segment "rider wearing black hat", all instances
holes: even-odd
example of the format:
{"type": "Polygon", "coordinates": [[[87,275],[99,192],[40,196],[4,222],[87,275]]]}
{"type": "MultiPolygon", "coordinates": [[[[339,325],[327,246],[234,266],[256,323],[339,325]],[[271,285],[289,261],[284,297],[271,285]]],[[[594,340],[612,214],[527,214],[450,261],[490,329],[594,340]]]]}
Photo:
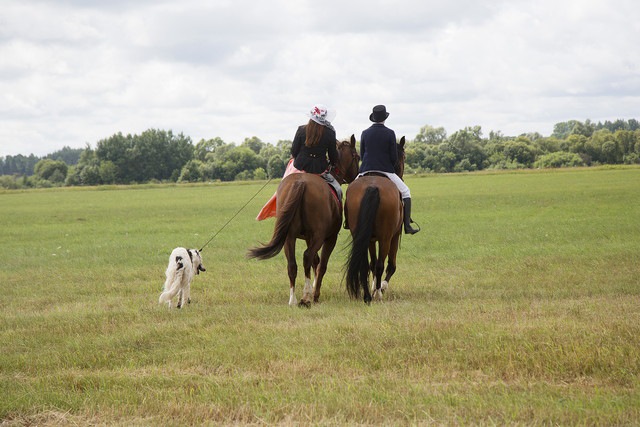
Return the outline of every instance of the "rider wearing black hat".
{"type": "Polygon", "coordinates": [[[398,162],[397,145],[395,132],[384,124],[389,115],[384,105],[376,105],[373,109],[369,119],[373,122],[372,126],[362,132],[360,143],[360,155],[362,160],[359,177],[366,172],[374,171],[386,175],[398,188],[401,194],[404,205],[404,230],[406,234],[416,234],[420,229],[414,229],[411,225],[411,196],[409,188],[395,172],[394,165],[398,162]]]}

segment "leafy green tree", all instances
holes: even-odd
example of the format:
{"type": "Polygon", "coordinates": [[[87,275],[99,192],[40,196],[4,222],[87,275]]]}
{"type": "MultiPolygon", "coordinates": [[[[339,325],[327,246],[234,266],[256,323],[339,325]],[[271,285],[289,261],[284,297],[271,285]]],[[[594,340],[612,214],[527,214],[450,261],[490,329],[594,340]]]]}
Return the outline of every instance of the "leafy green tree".
{"type": "Polygon", "coordinates": [[[243,170],[236,175],[233,180],[236,181],[246,181],[253,180],[253,171],[243,170]]]}
{"type": "Polygon", "coordinates": [[[280,150],[281,150],[281,158],[287,162],[291,155],[291,152],[292,140],[280,140],[276,143],[276,147],[280,150]]]}
{"type": "Polygon", "coordinates": [[[194,157],[194,149],[190,139],[182,134],[176,135],[169,131],[150,129],[141,134],[132,136],[128,134],[126,137],[119,133],[97,143],[96,154],[99,162],[110,161],[116,166],[116,180],[120,183],[145,182],[152,180],[162,180],[177,179],[183,166],[194,157]]]}
{"type": "Polygon", "coordinates": [[[79,176],[80,182],[84,185],[101,185],[99,166],[86,166],[80,170],[79,176]]]}
{"type": "Polygon", "coordinates": [[[425,162],[426,154],[426,147],[422,144],[417,144],[412,142],[406,146],[405,151],[405,165],[415,170],[420,170],[425,162]]]}
{"type": "Polygon", "coordinates": [[[279,154],[274,154],[269,160],[267,166],[267,172],[268,176],[272,178],[279,177],[283,176],[286,168],[286,164],[279,154]]]}
{"type": "Polygon", "coordinates": [[[77,165],[71,170],[72,174],[68,175],[66,182],[73,185],[98,185],[102,183],[100,177],[100,163],[97,157],[96,152],[87,145],[85,149],[81,154],[77,165]]]}
{"type": "Polygon", "coordinates": [[[607,164],[618,164],[623,162],[623,154],[619,147],[617,143],[614,139],[608,139],[602,143],[601,149],[603,157],[602,158],[603,162],[607,164]]]}
{"type": "Polygon", "coordinates": [[[174,135],[171,131],[166,131],[149,129],[137,137],[134,137],[134,156],[138,161],[138,172],[135,181],[140,182],[144,182],[151,179],[162,180],[167,180],[171,178],[175,171],[179,172],[186,163],[193,158],[193,146],[189,137],[185,137],[182,133],[178,135],[174,135]]]}
{"type": "Polygon", "coordinates": [[[60,160],[43,159],[36,164],[34,170],[36,176],[40,179],[60,184],[64,183],[67,175],[68,167],[66,163],[60,160]]]}
{"type": "Polygon", "coordinates": [[[196,145],[194,149],[194,158],[201,161],[206,161],[208,154],[215,152],[217,148],[225,145],[225,142],[219,137],[207,140],[201,139],[196,145]]]}
{"type": "Polygon", "coordinates": [[[425,152],[425,158],[422,165],[423,169],[432,171],[437,173],[452,172],[457,161],[456,154],[448,143],[443,143],[436,147],[428,146],[425,152]]]}
{"type": "MultiPolygon", "coordinates": [[[[482,133],[480,125],[473,127],[467,127],[464,129],[456,132],[449,137],[447,149],[455,154],[456,163],[460,164],[463,159],[467,159],[471,169],[464,170],[474,170],[483,168],[486,156],[482,148],[482,133]]],[[[465,162],[461,165],[466,166],[468,162],[465,162]]]]}
{"type": "MultiPolygon", "coordinates": [[[[97,163],[104,162],[110,162],[115,165],[116,169],[115,183],[128,183],[132,181],[132,177],[135,173],[137,159],[132,156],[134,144],[133,137],[131,134],[125,136],[120,132],[108,138],[98,141],[95,151],[95,158],[97,163]]],[[[84,164],[82,155],[78,164],[84,164]]]]}
{"type": "Polygon", "coordinates": [[[576,121],[571,131],[571,134],[575,134],[582,135],[586,137],[590,137],[595,130],[595,127],[588,118],[584,123],[580,122],[581,121],[576,121]]]}
{"type": "Polygon", "coordinates": [[[561,141],[554,137],[546,137],[548,138],[543,138],[536,140],[536,144],[540,152],[544,154],[561,151],[560,145],[561,141]]]}
{"type": "Polygon", "coordinates": [[[564,140],[559,142],[559,151],[563,151],[577,153],[586,153],[586,147],[588,140],[586,136],[579,134],[571,134],[564,140]]]}
{"type": "Polygon", "coordinates": [[[252,150],[246,147],[240,146],[228,151],[222,160],[221,169],[221,179],[224,181],[233,181],[240,172],[244,171],[252,171],[259,167],[263,166],[262,161],[258,155],[252,150]]]}
{"type": "Polygon", "coordinates": [[[67,175],[67,177],[65,181],[65,186],[77,186],[81,185],[81,184],[78,173],[76,171],[76,167],[74,166],[70,166],[67,175]]]}
{"type": "Polygon", "coordinates": [[[250,138],[246,138],[240,146],[242,147],[246,147],[252,150],[254,153],[259,154],[266,144],[259,139],[258,137],[254,136],[250,138]]]}
{"type": "Polygon", "coordinates": [[[614,132],[613,136],[617,143],[624,157],[625,156],[634,152],[636,143],[636,135],[634,132],[627,130],[619,130],[614,132]]]}
{"type": "Polygon", "coordinates": [[[477,166],[474,164],[472,164],[468,158],[463,158],[462,160],[455,165],[453,171],[456,172],[474,171],[477,170],[477,166]]]}
{"type": "Polygon", "coordinates": [[[546,154],[539,157],[534,164],[534,167],[539,168],[553,168],[570,167],[583,166],[583,161],[581,157],[576,153],[560,152],[553,152],[555,153],[546,154]]]}
{"type": "Polygon", "coordinates": [[[267,173],[261,166],[253,171],[253,179],[256,180],[266,180],[267,178],[267,173]]]}
{"type": "Polygon", "coordinates": [[[425,125],[420,129],[419,133],[415,136],[414,142],[419,144],[422,143],[429,145],[438,145],[446,141],[447,137],[446,130],[442,127],[434,127],[429,125],[425,125]]]}
{"type": "Polygon", "coordinates": [[[5,175],[0,175],[0,188],[9,189],[11,190],[20,188],[19,187],[16,178],[17,177],[5,175]]]}
{"type": "Polygon", "coordinates": [[[45,157],[54,160],[60,160],[65,162],[69,166],[77,164],[79,160],[80,156],[84,149],[80,148],[73,149],[65,145],[63,148],[48,155],[45,157]]]}
{"type": "Polygon", "coordinates": [[[556,123],[554,126],[553,132],[551,136],[557,139],[563,140],[567,138],[572,132],[574,128],[579,122],[576,120],[568,120],[570,121],[556,123]]]}
{"type": "Polygon", "coordinates": [[[15,156],[7,155],[0,164],[2,167],[0,173],[4,175],[20,175],[29,176],[33,175],[35,166],[40,159],[34,155],[25,156],[21,154],[15,156]]]}
{"type": "Polygon", "coordinates": [[[204,164],[201,160],[193,159],[186,163],[183,167],[180,174],[179,179],[180,182],[195,182],[202,181],[204,177],[203,168],[204,170],[204,164]]]}
{"type": "Polygon", "coordinates": [[[504,154],[506,159],[526,167],[531,167],[535,161],[536,155],[536,151],[533,147],[531,141],[524,137],[520,137],[513,141],[509,141],[504,144],[504,154]]]}
{"type": "Polygon", "coordinates": [[[113,162],[109,161],[105,161],[100,163],[98,168],[101,184],[113,184],[117,182],[117,168],[113,162]]]}

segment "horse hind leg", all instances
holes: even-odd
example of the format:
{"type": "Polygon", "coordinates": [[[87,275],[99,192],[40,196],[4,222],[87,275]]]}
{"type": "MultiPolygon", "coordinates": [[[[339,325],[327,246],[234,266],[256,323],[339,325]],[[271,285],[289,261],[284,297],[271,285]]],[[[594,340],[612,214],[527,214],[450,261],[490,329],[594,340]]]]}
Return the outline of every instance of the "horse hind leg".
{"type": "Polygon", "coordinates": [[[290,286],[289,306],[293,306],[297,304],[297,300],[295,296],[295,283],[297,275],[297,265],[295,257],[295,239],[288,239],[284,247],[285,256],[287,260],[287,268],[290,286]]]}
{"type": "Polygon", "coordinates": [[[388,290],[390,278],[392,277],[396,270],[396,267],[395,262],[388,261],[385,277],[381,284],[381,292],[384,294],[385,291],[388,290]]]}
{"type": "Polygon", "coordinates": [[[386,271],[385,277],[381,285],[381,290],[383,293],[387,290],[389,286],[389,282],[396,270],[396,263],[397,255],[399,244],[399,239],[400,233],[394,236],[391,242],[386,271]]]}
{"type": "Polygon", "coordinates": [[[376,276],[375,272],[377,260],[376,251],[376,243],[372,241],[369,245],[369,270],[371,273],[371,292],[375,292],[376,286],[376,276]]]}
{"type": "Polygon", "coordinates": [[[383,295],[382,287],[384,282],[382,282],[382,275],[384,268],[384,259],[380,258],[378,263],[376,264],[375,275],[375,287],[373,290],[373,300],[378,302],[382,301],[382,293],[383,295]]]}
{"type": "Polygon", "coordinates": [[[298,304],[300,307],[304,307],[309,308],[311,305],[312,298],[313,292],[313,286],[314,286],[311,282],[311,278],[305,276],[305,284],[303,290],[303,294],[302,298],[298,304]]]}
{"type": "Polygon", "coordinates": [[[381,247],[379,252],[379,256],[375,264],[375,282],[376,286],[373,292],[373,297],[375,301],[382,301],[382,293],[383,295],[382,286],[382,275],[384,271],[384,264],[387,257],[388,250],[381,247]]]}
{"type": "Polygon", "coordinates": [[[319,302],[320,292],[321,287],[323,278],[327,270],[328,265],[328,261],[335,246],[337,242],[337,233],[334,238],[333,236],[327,240],[322,247],[321,254],[318,265],[315,267],[314,296],[313,300],[315,304],[319,302]]]}
{"type": "Polygon", "coordinates": [[[319,273],[317,272],[319,271],[320,257],[317,253],[312,264],[312,269],[314,273],[314,277],[312,285],[312,290],[314,294],[314,302],[318,302],[316,301],[315,300],[315,294],[318,284],[318,277],[319,273]]]}
{"type": "Polygon", "coordinates": [[[303,255],[303,262],[305,278],[305,284],[302,298],[299,303],[299,306],[310,308],[313,297],[315,282],[312,286],[311,275],[312,267],[317,267],[320,261],[318,255],[319,245],[315,242],[311,242],[303,255]]]}

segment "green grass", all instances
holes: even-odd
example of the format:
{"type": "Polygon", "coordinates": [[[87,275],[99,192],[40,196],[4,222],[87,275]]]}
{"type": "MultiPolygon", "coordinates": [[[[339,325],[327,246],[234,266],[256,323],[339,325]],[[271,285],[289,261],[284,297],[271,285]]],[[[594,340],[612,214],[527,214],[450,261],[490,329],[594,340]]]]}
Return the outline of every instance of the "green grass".
{"type": "Polygon", "coordinates": [[[638,425],[640,415],[640,167],[613,168],[442,175],[406,178],[414,198],[414,215],[423,232],[402,238],[397,270],[383,303],[368,306],[348,299],[341,276],[349,234],[343,231],[331,260],[319,303],[308,310],[288,307],[288,284],[284,255],[266,261],[246,260],[246,249],[270,238],[274,221],[255,222],[255,215],[277,186],[272,182],[203,250],[206,273],[197,276],[192,287],[192,305],[172,312],[157,304],[170,251],[177,246],[200,247],[252,197],[265,183],[80,188],[0,192],[0,425],[106,424],[111,425],[264,424],[413,424],[638,425]]]}

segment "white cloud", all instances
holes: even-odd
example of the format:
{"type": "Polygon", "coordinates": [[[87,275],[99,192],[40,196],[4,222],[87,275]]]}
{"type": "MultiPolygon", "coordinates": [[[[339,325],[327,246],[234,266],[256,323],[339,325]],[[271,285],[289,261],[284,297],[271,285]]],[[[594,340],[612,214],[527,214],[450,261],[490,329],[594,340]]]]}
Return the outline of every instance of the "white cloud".
{"type": "Polygon", "coordinates": [[[385,102],[391,114],[388,125],[411,140],[425,124],[445,127],[449,134],[466,126],[482,125],[485,132],[500,130],[506,135],[534,131],[549,135],[555,122],[567,120],[637,118],[640,95],[640,61],[634,51],[640,37],[639,6],[634,0],[487,1],[374,0],[367,2],[326,1],[322,2],[275,0],[267,3],[244,0],[194,1],[61,1],[8,0],[0,16],[0,155],[33,153],[43,155],[66,146],[80,147],[119,132],[139,133],[149,128],[171,129],[198,139],[220,136],[227,142],[238,142],[253,135],[270,142],[291,138],[311,103],[322,102],[338,110],[335,125],[339,136],[357,135],[369,125],[368,116],[373,105],[385,102]]]}

